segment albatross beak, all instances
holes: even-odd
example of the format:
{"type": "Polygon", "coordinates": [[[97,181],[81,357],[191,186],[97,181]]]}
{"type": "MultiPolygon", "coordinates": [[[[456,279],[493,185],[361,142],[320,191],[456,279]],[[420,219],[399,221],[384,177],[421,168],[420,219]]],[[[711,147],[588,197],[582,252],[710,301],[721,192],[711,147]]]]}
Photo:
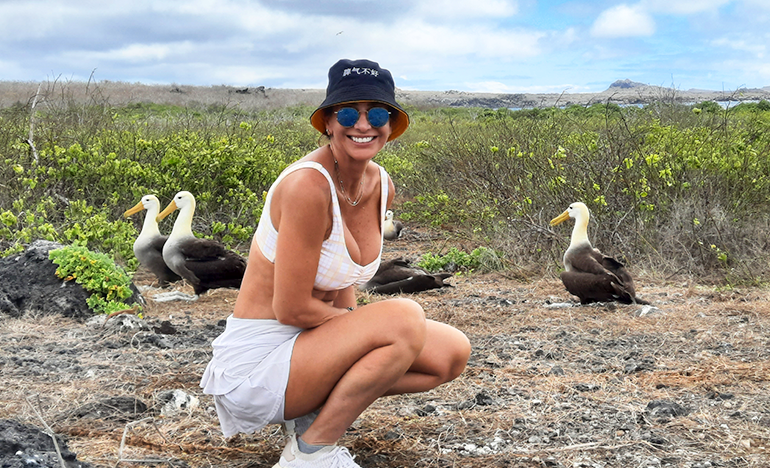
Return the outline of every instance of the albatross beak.
{"type": "Polygon", "coordinates": [[[123,217],[128,217],[144,209],[144,205],[141,201],[128,210],[124,212],[123,217]]]}
{"type": "Polygon", "coordinates": [[[550,221],[550,225],[553,226],[557,225],[569,219],[569,213],[566,209],[564,212],[555,218],[550,221]]]}
{"type": "Polygon", "coordinates": [[[172,200],[162,212],[157,215],[156,220],[159,221],[163,219],[173,212],[178,209],[176,203],[172,200]]]}

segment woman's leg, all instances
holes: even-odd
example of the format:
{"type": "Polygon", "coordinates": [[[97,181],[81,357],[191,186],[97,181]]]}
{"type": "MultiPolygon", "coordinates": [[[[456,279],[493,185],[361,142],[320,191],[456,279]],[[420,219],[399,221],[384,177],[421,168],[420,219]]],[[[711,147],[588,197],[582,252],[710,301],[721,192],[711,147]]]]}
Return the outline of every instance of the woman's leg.
{"type": "Polygon", "coordinates": [[[465,368],[471,352],[470,342],[464,334],[455,328],[443,323],[427,320],[426,341],[424,347],[407,372],[385,394],[391,395],[422,392],[427,391],[452,380],[459,376],[465,368]]]}
{"type": "Polygon", "coordinates": [[[295,343],[291,361],[291,369],[286,392],[285,417],[291,419],[308,413],[323,405],[321,412],[302,437],[309,444],[328,445],[336,442],[364,409],[394,386],[408,370],[422,350],[426,340],[426,323],[423,310],[416,302],[406,299],[394,299],[367,305],[329,321],[318,327],[302,332],[295,343]]]}
{"type": "Polygon", "coordinates": [[[424,319],[422,308],[412,300],[398,299],[367,305],[314,329],[302,333],[295,344],[286,396],[286,417],[291,418],[306,414],[322,405],[323,410],[302,438],[309,443],[332,443],[338,439],[363,410],[379,397],[385,395],[426,391],[457,377],[465,367],[470,353],[470,344],[464,334],[448,325],[424,319]]]}

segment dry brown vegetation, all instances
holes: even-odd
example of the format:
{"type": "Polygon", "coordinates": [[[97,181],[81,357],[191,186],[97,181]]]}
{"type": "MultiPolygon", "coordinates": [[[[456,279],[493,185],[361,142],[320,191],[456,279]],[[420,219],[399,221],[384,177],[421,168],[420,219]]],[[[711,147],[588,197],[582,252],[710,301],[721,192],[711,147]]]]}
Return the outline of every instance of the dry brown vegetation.
{"type": "MultiPolygon", "coordinates": [[[[237,107],[246,111],[281,108],[286,106],[305,105],[315,106],[324,100],[325,89],[298,89],[266,88],[262,86],[241,88],[223,85],[207,86],[193,86],[181,84],[150,84],[107,81],[73,82],[61,76],[37,82],[0,81],[0,109],[19,103],[28,105],[37,93],[51,101],[120,105],[147,103],[184,106],[192,105],[237,107]]],[[[597,103],[640,104],[665,101],[669,102],[736,101],[770,99],[770,88],[719,91],[683,90],[654,86],[624,89],[611,87],[604,91],[596,93],[554,93],[513,94],[468,92],[451,90],[443,91],[422,91],[397,89],[397,100],[403,104],[420,108],[431,107],[548,107],[578,105],[589,105],[597,103]]]]}
{"type": "MultiPolygon", "coordinates": [[[[411,296],[423,305],[429,317],[457,326],[470,337],[474,349],[466,371],[456,381],[424,394],[383,398],[361,415],[342,440],[363,467],[475,467],[498,466],[535,467],[770,467],[770,293],[764,289],[719,290],[699,288],[680,276],[665,281],[648,275],[637,279],[638,295],[652,302],[658,309],[608,304],[577,306],[555,277],[524,282],[496,273],[456,276],[449,280],[456,286],[411,296]]],[[[40,415],[57,433],[68,437],[68,447],[93,466],[132,466],[126,459],[161,460],[172,466],[209,467],[267,467],[276,462],[285,441],[278,426],[270,426],[258,433],[223,439],[210,398],[199,391],[198,380],[211,354],[210,341],[223,330],[221,322],[231,311],[237,290],[214,290],[195,303],[157,303],[150,301],[145,314],[149,330],[87,325],[59,317],[28,315],[19,319],[0,318],[0,340],[4,358],[0,360],[0,416],[40,427],[40,415]],[[160,393],[178,388],[200,399],[199,405],[165,418],[156,412],[160,393]],[[121,397],[146,403],[147,412],[107,406],[93,412],[97,402],[116,402],[121,397]],[[169,321],[164,332],[160,322],[169,321]]],[[[408,236],[386,245],[385,259],[400,256],[414,257],[439,245],[408,236]]],[[[140,269],[134,282],[148,287],[153,279],[140,269]]],[[[381,297],[361,295],[359,301],[377,301],[381,297]]]]}
{"type": "Polygon", "coordinates": [[[84,82],[71,82],[60,78],[41,82],[18,82],[0,81],[0,108],[12,106],[17,103],[28,105],[36,95],[50,102],[89,104],[108,104],[118,106],[140,103],[151,103],[176,106],[186,106],[190,105],[239,107],[245,110],[272,109],[303,104],[316,105],[323,100],[324,90],[316,89],[277,89],[260,87],[252,88],[238,88],[230,86],[191,86],[172,84],[151,84],[104,81],[84,82]]]}

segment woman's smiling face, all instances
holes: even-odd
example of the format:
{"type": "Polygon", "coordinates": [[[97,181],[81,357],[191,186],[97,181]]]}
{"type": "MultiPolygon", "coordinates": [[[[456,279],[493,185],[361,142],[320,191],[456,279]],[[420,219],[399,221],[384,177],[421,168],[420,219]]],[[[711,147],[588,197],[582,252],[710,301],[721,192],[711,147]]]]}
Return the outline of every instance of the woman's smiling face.
{"type": "Polygon", "coordinates": [[[371,160],[379,152],[388,140],[391,133],[390,119],[380,127],[373,127],[368,119],[367,114],[370,109],[377,107],[384,107],[381,103],[373,102],[356,102],[333,107],[333,111],[326,116],[326,127],[330,134],[330,139],[334,148],[341,150],[351,156],[364,156],[371,160]],[[355,108],[359,114],[357,121],[350,127],[346,127],[339,123],[336,112],[345,107],[355,108]]]}

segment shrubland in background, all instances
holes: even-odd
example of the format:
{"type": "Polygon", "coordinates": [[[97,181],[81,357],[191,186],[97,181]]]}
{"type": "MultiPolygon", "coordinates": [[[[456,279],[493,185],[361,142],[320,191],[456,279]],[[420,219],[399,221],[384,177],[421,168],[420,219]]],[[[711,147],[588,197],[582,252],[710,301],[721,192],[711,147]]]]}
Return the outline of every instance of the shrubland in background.
{"type": "MultiPolygon", "coordinates": [[[[547,223],[574,201],[585,201],[593,215],[588,234],[596,246],[631,266],[635,271],[664,278],[679,274],[720,286],[766,283],[770,278],[770,103],[764,100],[725,108],[711,100],[687,106],[667,98],[640,107],[605,104],[524,110],[406,106],[413,122],[405,135],[387,145],[375,161],[387,168],[398,190],[394,211],[408,225],[434,229],[468,246],[485,247],[479,268],[507,269],[522,279],[557,273],[561,268],[561,256],[569,241],[569,228],[550,228],[547,223]]],[[[131,270],[138,266],[131,250],[143,217],[124,219],[121,214],[147,193],[156,194],[164,206],[179,189],[193,192],[198,202],[193,228],[199,235],[216,239],[245,254],[262,209],[264,193],[282,169],[318,146],[318,133],[308,124],[312,105],[245,106],[234,102],[169,104],[142,102],[111,104],[111,97],[97,84],[51,82],[16,103],[3,102],[0,111],[0,253],[8,256],[36,238],[84,244],[93,250],[106,253],[131,270]]],[[[171,232],[171,218],[160,225],[164,233],[171,232]]]]}

